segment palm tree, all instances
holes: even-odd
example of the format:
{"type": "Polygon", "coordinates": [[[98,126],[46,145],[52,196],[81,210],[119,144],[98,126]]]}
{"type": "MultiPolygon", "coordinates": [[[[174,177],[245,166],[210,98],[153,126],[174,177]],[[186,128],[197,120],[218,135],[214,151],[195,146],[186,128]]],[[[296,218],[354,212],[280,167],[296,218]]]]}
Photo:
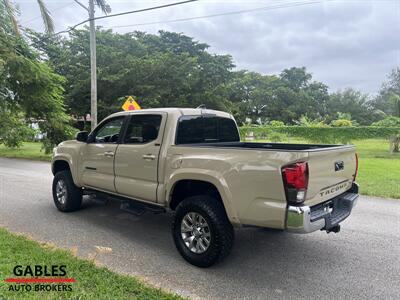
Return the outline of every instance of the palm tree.
{"type": "MultiPolygon", "coordinates": [[[[37,0],[37,1],[41,14],[45,28],[46,33],[50,34],[54,33],[54,22],[50,12],[47,8],[43,0],[37,0]]],[[[19,34],[20,30],[16,16],[16,11],[15,6],[13,2],[9,0],[1,0],[3,3],[5,8],[8,15],[11,20],[16,34],[19,34]]],[[[100,8],[103,12],[103,13],[107,14],[111,12],[111,8],[106,2],[105,0],[88,0],[90,1],[94,1],[94,4],[100,8]]],[[[82,6],[83,6],[78,0],[73,0],[82,6]]]]}

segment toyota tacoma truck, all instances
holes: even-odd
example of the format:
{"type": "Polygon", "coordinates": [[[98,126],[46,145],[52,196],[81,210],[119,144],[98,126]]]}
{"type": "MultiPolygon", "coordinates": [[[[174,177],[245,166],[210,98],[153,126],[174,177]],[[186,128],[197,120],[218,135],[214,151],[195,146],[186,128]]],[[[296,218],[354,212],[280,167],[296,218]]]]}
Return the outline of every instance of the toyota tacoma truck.
{"type": "Polygon", "coordinates": [[[148,211],[156,213],[173,211],[172,234],[177,250],[189,263],[201,267],[208,267],[221,260],[229,254],[234,240],[234,227],[249,226],[273,228],[296,233],[309,233],[319,230],[338,232],[342,221],[349,216],[358,199],[358,186],[355,182],[358,166],[354,145],[296,144],[241,142],[235,119],[228,113],[205,109],[160,108],[116,113],[104,119],[91,133],[79,132],[74,140],[62,142],[54,150],[52,161],[52,170],[54,177],[52,189],[55,205],[62,212],[76,211],[80,208],[83,195],[88,193],[121,201],[121,208],[137,214],[148,211]]]}

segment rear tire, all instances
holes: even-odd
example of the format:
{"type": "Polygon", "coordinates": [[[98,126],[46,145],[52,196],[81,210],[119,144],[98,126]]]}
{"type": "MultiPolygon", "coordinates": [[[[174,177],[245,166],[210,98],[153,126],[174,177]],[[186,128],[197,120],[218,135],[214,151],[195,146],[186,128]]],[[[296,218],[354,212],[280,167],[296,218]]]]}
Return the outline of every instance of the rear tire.
{"type": "Polygon", "coordinates": [[[65,170],[56,173],[53,179],[52,191],[53,193],[53,199],[57,209],[63,212],[70,212],[75,211],[80,209],[82,201],[82,189],[76,186],[73,181],[71,174],[69,170],[65,170]]]}
{"type": "Polygon", "coordinates": [[[222,260],[229,255],[233,245],[234,237],[234,231],[223,206],[217,199],[207,196],[200,195],[187,198],[178,205],[172,227],[172,232],[175,244],[179,252],[185,260],[194,265],[200,267],[209,267],[222,260]]]}

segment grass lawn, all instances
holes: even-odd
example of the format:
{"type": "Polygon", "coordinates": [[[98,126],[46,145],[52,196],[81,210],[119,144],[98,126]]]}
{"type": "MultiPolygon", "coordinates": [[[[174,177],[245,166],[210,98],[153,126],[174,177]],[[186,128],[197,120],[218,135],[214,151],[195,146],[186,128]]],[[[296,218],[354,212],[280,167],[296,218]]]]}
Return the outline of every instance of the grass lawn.
{"type": "MultiPolygon", "coordinates": [[[[103,267],[98,267],[92,262],[76,258],[70,252],[43,245],[19,235],[12,234],[0,227],[0,299],[114,299],[182,299],[180,296],[174,295],[148,285],[138,280],[133,277],[117,274],[103,267]],[[67,274],[65,278],[73,278],[77,281],[73,283],[65,283],[72,286],[72,291],[49,291],[34,291],[35,287],[38,283],[29,283],[32,287],[32,291],[9,291],[9,286],[16,284],[4,282],[4,278],[17,278],[13,273],[13,268],[18,265],[29,266],[39,265],[51,267],[53,265],[65,265],[67,274]]],[[[59,283],[51,283],[51,285],[59,285],[59,283]]],[[[31,276],[22,276],[24,278],[31,276]]]]}
{"type": "Polygon", "coordinates": [[[37,160],[50,161],[51,157],[51,154],[45,154],[43,150],[41,149],[42,145],[41,143],[31,142],[24,142],[22,147],[20,148],[13,149],[7,148],[3,145],[0,145],[0,157],[19,158],[30,159],[37,160]]]}
{"type": "Polygon", "coordinates": [[[357,148],[357,152],[359,155],[359,172],[357,180],[360,185],[360,194],[384,197],[396,198],[400,199],[400,153],[390,155],[388,150],[389,146],[388,141],[384,140],[362,140],[353,142],[357,148]]]}
{"type": "MultiPolygon", "coordinates": [[[[359,175],[357,180],[360,184],[360,190],[362,194],[375,196],[395,198],[400,199],[400,153],[390,155],[388,150],[389,146],[388,140],[370,139],[366,140],[355,141],[354,143],[357,147],[357,151],[359,155],[359,175]]],[[[41,143],[35,143],[27,142],[19,149],[8,149],[0,144],[0,156],[6,157],[25,158],[40,160],[50,160],[50,156],[41,151],[41,143]]],[[[305,141],[294,139],[289,139],[291,140],[282,142],[300,143],[305,141]]]]}

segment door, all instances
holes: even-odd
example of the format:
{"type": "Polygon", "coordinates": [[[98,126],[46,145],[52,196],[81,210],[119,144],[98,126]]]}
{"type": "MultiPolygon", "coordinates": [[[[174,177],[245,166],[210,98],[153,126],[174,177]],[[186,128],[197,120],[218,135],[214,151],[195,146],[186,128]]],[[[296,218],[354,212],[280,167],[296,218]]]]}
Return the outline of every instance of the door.
{"type": "Polygon", "coordinates": [[[120,137],[121,131],[125,116],[121,116],[105,120],[90,134],[88,142],[82,151],[83,172],[82,179],[85,187],[91,187],[102,190],[113,192],[115,192],[114,177],[114,159],[120,137]]]}
{"type": "Polygon", "coordinates": [[[126,132],[116,152],[115,161],[115,181],[116,191],[120,194],[140,200],[157,202],[157,192],[158,180],[157,176],[158,166],[158,161],[163,135],[163,130],[165,125],[166,117],[166,113],[158,113],[146,114],[135,113],[131,117],[127,124],[126,132]]]}

